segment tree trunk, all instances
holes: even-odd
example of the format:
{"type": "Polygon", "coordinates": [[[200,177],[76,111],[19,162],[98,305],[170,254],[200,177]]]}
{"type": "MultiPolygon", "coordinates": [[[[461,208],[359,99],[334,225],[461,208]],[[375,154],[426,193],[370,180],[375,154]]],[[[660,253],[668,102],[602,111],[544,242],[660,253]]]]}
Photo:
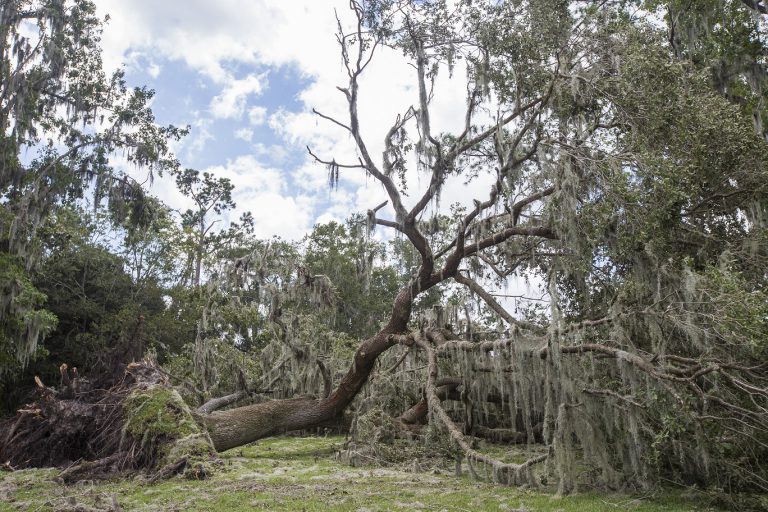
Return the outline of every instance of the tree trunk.
{"type": "Polygon", "coordinates": [[[202,264],[202,260],[204,249],[204,225],[201,220],[200,230],[200,234],[196,248],[195,261],[194,279],[193,284],[196,287],[200,285],[202,264]]]}
{"type": "Polygon", "coordinates": [[[413,294],[410,287],[405,287],[398,295],[395,300],[390,320],[378,333],[361,344],[356,352],[350,368],[335,390],[325,399],[311,399],[301,398],[271,401],[223,411],[214,412],[200,419],[207,428],[215,449],[220,451],[243,445],[259,439],[281,433],[323,426],[338,421],[346,408],[365,384],[379,355],[396,344],[389,335],[405,332],[410,317],[413,294]]]}
{"type": "MultiPolygon", "coordinates": [[[[41,399],[0,425],[0,458],[20,467],[70,465],[72,460],[85,459],[83,471],[76,470],[79,479],[92,475],[92,465],[106,473],[105,465],[125,467],[150,469],[165,464],[158,475],[171,467],[183,468],[185,464],[160,455],[169,452],[174,443],[195,439],[194,453],[200,453],[200,440],[208,447],[208,437],[215,450],[222,451],[285,432],[339,424],[344,411],[365,384],[379,355],[397,343],[391,335],[404,332],[410,316],[413,292],[412,287],[406,287],[397,296],[390,319],[381,331],[361,344],[347,373],[333,392],[324,399],[298,398],[272,401],[206,414],[205,409],[191,412],[174,390],[161,369],[149,363],[132,363],[126,370],[126,376],[112,388],[94,395],[84,392],[72,398],[40,385],[41,399]],[[136,451],[131,444],[127,449],[123,435],[133,418],[129,401],[137,394],[143,399],[155,400],[155,392],[165,397],[158,413],[169,414],[187,426],[172,435],[158,436],[139,458],[125,456],[136,451]],[[115,413],[104,419],[103,409],[106,403],[115,413]],[[88,450],[82,450],[83,442],[74,440],[88,440],[88,450]],[[201,431],[195,423],[206,427],[207,433],[201,431]],[[58,451],[47,450],[51,446],[56,446],[58,451]],[[79,411],[73,421],[72,411],[79,411]],[[106,420],[91,421],[94,417],[106,420]]],[[[145,420],[150,421],[157,415],[153,413],[145,420]]],[[[142,439],[141,432],[136,432],[136,439],[142,439]]]]}

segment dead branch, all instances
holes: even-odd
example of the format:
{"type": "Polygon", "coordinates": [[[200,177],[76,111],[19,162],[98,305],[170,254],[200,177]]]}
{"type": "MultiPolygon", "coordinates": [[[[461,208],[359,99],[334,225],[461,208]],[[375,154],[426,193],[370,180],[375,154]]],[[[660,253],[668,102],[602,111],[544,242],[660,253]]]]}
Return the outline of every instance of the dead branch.
{"type": "Polygon", "coordinates": [[[323,362],[320,358],[316,358],[316,363],[320,371],[323,381],[324,385],[323,398],[327,398],[330,394],[332,390],[332,378],[330,370],[323,362]]]}
{"type": "Polygon", "coordinates": [[[208,414],[214,411],[222,409],[245,398],[251,394],[248,390],[241,390],[227,395],[211,399],[206,402],[197,408],[196,412],[200,414],[208,414]]]}

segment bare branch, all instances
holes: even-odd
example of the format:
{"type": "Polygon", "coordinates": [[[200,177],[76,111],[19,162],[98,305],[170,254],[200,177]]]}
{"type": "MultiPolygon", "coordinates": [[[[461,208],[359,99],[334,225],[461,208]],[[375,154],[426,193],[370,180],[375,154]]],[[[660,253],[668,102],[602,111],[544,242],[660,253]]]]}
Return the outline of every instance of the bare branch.
{"type": "Polygon", "coordinates": [[[316,358],[316,363],[320,371],[323,381],[324,385],[323,398],[327,398],[330,394],[332,390],[332,378],[330,369],[326,367],[326,366],[320,358],[316,358]]]}
{"type": "Polygon", "coordinates": [[[395,229],[400,232],[405,232],[405,231],[402,225],[396,222],[390,221],[385,219],[375,218],[374,220],[374,224],[395,229]]]}
{"type": "Polygon", "coordinates": [[[620,394],[610,390],[600,389],[590,389],[586,388],[582,390],[583,393],[592,395],[601,396],[608,396],[629,404],[639,408],[645,408],[645,405],[632,399],[634,397],[620,395],[620,394]]]}
{"type": "Polygon", "coordinates": [[[311,110],[314,114],[339,126],[346,130],[346,131],[351,132],[351,128],[347,125],[341,122],[330,116],[323,114],[314,108],[311,110]]]}
{"type": "Polygon", "coordinates": [[[481,142],[496,133],[499,128],[507,125],[532,108],[546,100],[546,97],[539,97],[522,106],[516,108],[492,127],[485,130],[474,137],[466,141],[462,144],[454,146],[448,153],[458,156],[481,142]]]}
{"type": "Polygon", "coordinates": [[[250,394],[247,390],[241,390],[234,393],[220,397],[214,398],[209,400],[195,410],[199,414],[209,414],[214,411],[222,409],[244,398],[250,394]]]}
{"type": "Polygon", "coordinates": [[[459,273],[452,277],[457,282],[467,287],[473,292],[482,298],[485,303],[495,312],[508,323],[515,326],[538,333],[543,334],[545,330],[544,328],[535,324],[514,318],[511,314],[507,311],[481,286],[475,281],[459,273]]]}
{"type": "Polygon", "coordinates": [[[333,160],[328,161],[321,158],[314,153],[309,146],[305,146],[310,156],[316,161],[324,165],[333,166],[339,168],[348,168],[365,169],[366,167],[361,164],[341,164],[333,160]]]}
{"type": "Polygon", "coordinates": [[[544,226],[512,226],[474,243],[465,248],[463,255],[465,257],[476,253],[482,250],[499,244],[514,236],[528,236],[539,237],[547,239],[555,240],[559,239],[556,233],[550,227],[544,226]]]}
{"type": "Polygon", "coordinates": [[[549,187],[549,188],[533,194],[519,201],[513,205],[512,211],[513,225],[517,225],[518,220],[521,213],[524,208],[532,203],[541,199],[554,193],[556,187],[549,187]]]}

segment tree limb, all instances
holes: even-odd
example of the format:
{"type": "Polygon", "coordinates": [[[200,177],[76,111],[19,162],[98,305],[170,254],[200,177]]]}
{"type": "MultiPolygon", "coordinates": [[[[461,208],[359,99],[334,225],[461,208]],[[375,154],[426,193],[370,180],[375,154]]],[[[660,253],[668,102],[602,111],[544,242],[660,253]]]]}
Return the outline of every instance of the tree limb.
{"type": "Polygon", "coordinates": [[[467,287],[473,292],[482,298],[485,303],[495,312],[508,323],[519,327],[523,329],[532,331],[541,334],[545,332],[544,328],[535,324],[514,318],[511,314],[507,311],[481,286],[475,281],[459,273],[453,276],[455,281],[467,287]]]}
{"type": "MultiPolygon", "coordinates": [[[[547,460],[548,454],[540,455],[529,459],[521,464],[504,463],[477,451],[470,446],[463,434],[454,423],[442,406],[437,392],[436,385],[438,370],[437,360],[435,352],[429,343],[423,340],[416,340],[417,345],[426,352],[428,360],[428,379],[426,389],[427,402],[430,409],[444,426],[453,440],[464,452],[469,459],[487,464],[493,468],[494,477],[499,483],[510,484],[521,483],[532,478],[527,473],[532,466],[547,460]]],[[[529,484],[535,484],[531,480],[529,484]]]]}

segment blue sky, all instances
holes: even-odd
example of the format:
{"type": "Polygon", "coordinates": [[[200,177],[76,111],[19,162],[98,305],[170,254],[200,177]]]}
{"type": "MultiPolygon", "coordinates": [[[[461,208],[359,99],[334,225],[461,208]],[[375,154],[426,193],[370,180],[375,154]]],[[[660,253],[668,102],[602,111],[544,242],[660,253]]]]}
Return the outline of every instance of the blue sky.
{"type": "MultiPolygon", "coordinates": [[[[124,66],[130,86],[145,85],[157,91],[152,105],[159,122],[191,126],[191,134],[174,148],[183,166],[209,171],[233,181],[238,208],[232,218],[247,210],[253,211],[258,236],[298,239],[316,223],[344,219],[352,213],[367,210],[387,198],[381,187],[358,170],[342,171],[339,190],[328,189],[326,168],[310,160],[305,149],[307,145],[324,158],[356,163],[358,154],[348,134],[311,114],[311,108],[345,119],[347,105],[335,86],[347,84],[336,41],[335,9],[346,27],[354,22],[345,0],[219,0],[213,3],[208,0],[95,0],[100,13],[111,17],[102,36],[106,67],[124,66]]],[[[362,130],[372,155],[381,155],[383,137],[399,112],[405,112],[416,100],[415,73],[398,51],[382,49],[362,78],[360,104],[362,130]]],[[[459,69],[450,80],[445,72],[438,79],[431,123],[439,131],[461,131],[466,85],[459,69]]],[[[446,208],[456,202],[471,204],[471,199],[487,197],[488,180],[480,179],[466,186],[459,180],[444,189],[441,204],[446,208]]],[[[189,206],[188,200],[176,191],[171,179],[157,179],[151,191],[175,209],[189,206]]],[[[409,189],[415,192],[428,181],[413,168],[409,176],[409,189]]]]}
{"type": "Polygon", "coordinates": [[[269,116],[280,110],[299,111],[304,107],[297,96],[312,82],[291,64],[274,68],[234,63],[232,73],[236,80],[246,80],[249,76],[256,77],[263,87],[262,92],[246,94],[239,98],[242,108],[242,113],[233,112],[229,117],[222,117],[211,111],[216,98],[220,96],[221,90],[213,80],[197,72],[180,60],[160,59],[150,62],[144,57],[139,57],[138,62],[127,69],[127,80],[132,84],[143,84],[155,90],[156,94],[153,109],[159,122],[192,126],[191,141],[180,154],[185,166],[201,169],[219,164],[236,155],[246,154],[257,151],[267,164],[294,164],[305,156],[291,152],[265,152],[267,148],[281,146],[285,142],[268,124],[269,116]],[[198,141],[205,137],[204,143],[198,141]]]}

